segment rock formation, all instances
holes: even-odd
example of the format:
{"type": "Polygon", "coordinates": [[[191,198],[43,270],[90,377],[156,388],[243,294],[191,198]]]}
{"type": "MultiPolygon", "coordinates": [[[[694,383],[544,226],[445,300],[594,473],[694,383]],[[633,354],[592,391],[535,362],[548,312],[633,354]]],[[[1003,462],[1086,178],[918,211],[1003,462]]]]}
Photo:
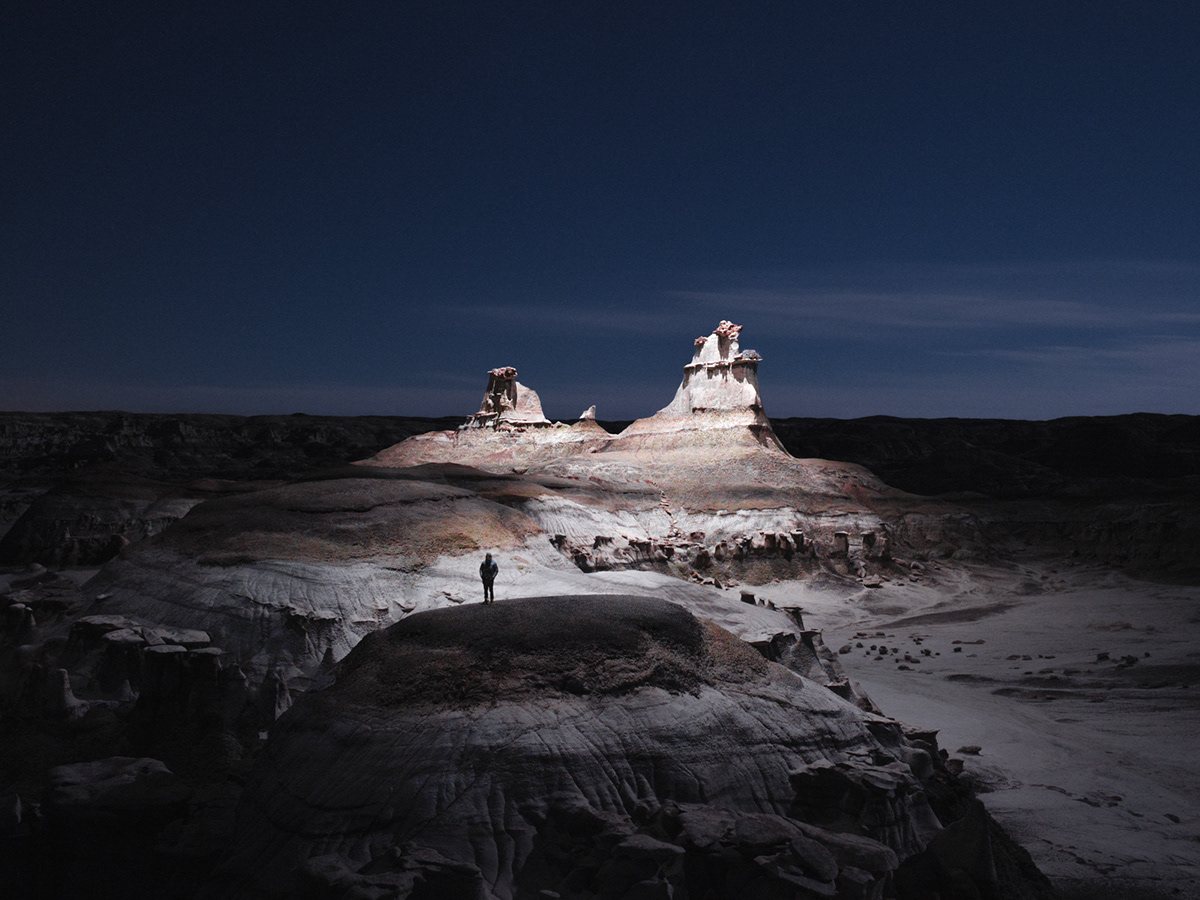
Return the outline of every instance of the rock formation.
{"type": "Polygon", "coordinates": [[[547,426],[551,424],[543,414],[539,397],[534,391],[517,382],[517,370],[512,367],[500,367],[490,370],[487,389],[479,411],[468,418],[462,429],[468,429],[489,427],[496,430],[503,428],[523,429],[532,426],[547,426]]]}
{"type": "Polygon", "coordinates": [[[682,416],[700,412],[734,410],[762,411],[763,407],[757,380],[757,365],[762,356],[752,350],[740,352],[738,339],[742,327],[723,320],[710,336],[696,338],[693,360],[684,368],[684,376],[673,400],[660,414],[665,415],[682,416]]]}
{"type": "Polygon", "coordinates": [[[158,533],[199,501],[226,494],[255,490],[344,463],[418,433],[460,425],[462,417],[431,419],[373,417],[162,415],[113,412],[83,413],[0,413],[0,565],[94,566],[113,558],[126,546],[158,533]]]}
{"type": "MultiPolygon", "coordinates": [[[[689,364],[675,402],[620,437],[585,416],[573,425],[446,430],[390,448],[392,465],[332,466],[420,432],[461,422],[261,417],[0,414],[0,531],[30,511],[5,541],[8,562],[108,563],[88,585],[91,572],[0,568],[0,878],[14,896],[85,896],[103,890],[126,897],[252,894],[296,889],[305,895],[480,896],[647,896],[921,896],[921,881],[941,880],[943,896],[1043,897],[1035,874],[1013,889],[1011,847],[966,791],[932,732],[899,733],[845,678],[852,654],[876,652],[850,640],[835,657],[809,625],[829,623],[782,604],[776,580],[837,587],[848,615],[893,621],[905,599],[933,598],[920,623],[993,614],[953,586],[992,552],[1000,538],[1025,537],[1042,554],[1196,582],[1197,417],[1137,416],[1032,423],[888,420],[775,422],[796,460],[773,445],[746,393],[715,410],[698,392],[727,382],[689,364]],[[480,640],[477,565],[485,547],[497,553],[504,571],[486,642],[480,640]],[[827,459],[856,459],[910,491],[959,491],[954,503],[897,492],[863,468],[827,459]],[[440,788],[431,799],[391,776],[418,770],[440,788]],[[545,595],[564,595],[571,615],[561,622],[545,595]],[[815,751],[804,742],[833,728],[838,740],[815,751]],[[356,693],[355,680],[375,672],[386,684],[356,693]],[[451,635],[428,628],[428,614],[449,616],[451,635]],[[623,644],[610,629],[623,622],[641,637],[623,644]],[[236,833],[232,816],[244,783],[250,786],[236,833]],[[419,797],[406,813],[387,798],[419,797]],[[407,841],[407,821],[430,825],[407,841]],[[303,855],[297,874],[273,875],[303,855]],[[529,800],[551,782],[563,792],[529,800]]],[[[984,684],[979,695],[1059,704],[1103,687],[1105,722],[1116,705],[1189,704],[1183,669],[1162,664],[1158,642],[1152,660],[1115,651],[1096,676],[1021,672],[1019,658],[1005,692],[984,684]]],[[[1159,831],[1127,818],[1143,868],[1189,889],[1187,821],[1168,805],[1159,831]]],[[[890,633],[887,660],[919,681],[934,682],[931,649],[900,655],[890,633]]],[[[714,331],[734,392],[747,390],[733,375],[735,327],[714,331]]],[[[1064,828],[1068,869],[1090,854],[1083,829],[1064,828]]],[[[1107,617],[1130,641],[1156,640],[1125,613],[1107,617]]],[[[1081,790],[1065,802],[1087,809],[1110,800],[1081,790]]]]}
{"type": "Polygon", "coordinates": [[[754,350],[740,351],[738,339],[742,327],[723,319],[712,334],[695,339],[693,359],[684,368],[684,375],[671,403],[650,418],[637,420],[613,440],[612,449],[644,452],[697,454],[706,451],[727,454],[747,450],[754,452],[760,449],[784,452],[764,411],[757,378],[757,366],[762,357],[754,350]]]}
{"type": "Polygon", "coordinates": [[[763,448],[784,453],[764,412],[757,379],[757,366],[762,357],[754,351],[739,351],[740,326],[723,320],[709,337],[696,338],[692,361],[685,365],[683,378],[671,403],[652,417],[635,421],[619,435],[611,435],[594,422],[594,409],[585,412],[573,428],[559,425],[547,428],[536,393],[516,382],[516,370],[511,367],[490,370],[488,390],[480,409],[459,432],[441,432],[416,436],[362,461],[366,464],[399,467],[435,462],[456,462],[496,471],[535,467],[596,453],[685,454],[755,452],[763,448]],[[481,433],[487,427],[508,432],[500,435],[481,433]]]}
{"type": "Polygon", "coordinates": [[[178,496],[182,491],[175,486],[139,478],[109,476],[68,480],[36,498],[0,540],[0,564],[20,564],[34,562],[58,567],[100,565],[119,553],[121,548],[158,533],[200,501],[199,497],[178,496]]]}
{"type": "MultiPolygon", "coordinates": [[[[87,587],[88,615],[122,615],[152,626],[203,630],[256,685],[273,672],[293,691],[303,690],[327,658],[342,659],[363,635],[415,612],[475,598],[477,556],[487,549],[519,562],[527,585],[509,597],[557,591],[588,593],[620,591],[587,576],[631,570],[661,578],[685,578],[718,595],[725,586],[823,572],[864,582],[887,570],[894,549],[919,546],[927,540],[921,520],[891,513],[903,497],[855,466],[791,458],[777,446],[761,408],[753,359],[737,349],[738,327],[725,322],[705,341],[669,408],[614,437],[587,417],[572,426],[508,427],[503,416],[541,410],[509,368],[492,371],[485,406],[473,427],[410,438],[354,468],[327,472],[321,478],[204,502],[157,538],[139,543],[108,565],[87,587]]],[[[799,648],[803,627],[774,626],[767,636],[788,633],[799,648]]],[[[731,624],[736,633],[753,633],[759,626],[731,624]]],[[[945,519],[938,520],[936,538],[944,539],[945,519]]],[[[744,608],[731,621],[746,621],[744,608]]]]}
{"type": "Polygon", "coordinates": [[[913,572],[893,557],[976,529],[972,517],[945,503],[912,500],[857,466],[788,456],[763,413],[755,353],[738,349],[739,326],[724,322],[697,345],[672,404],[612,436],[587,413],[574,425],[550,424],[512,368],[493,369],[481,409],[463,428],[413,436],[354,466],[300,471],[301,478],[225,491],[207,481],[208,498],[159,532],[131,542],[80,590],[34,574],[1,596],[10,658],[0,673],[5,700],[40,727],[68,737],[86,733],[113,770],[160,751],[203,781],[210,758],[239,761],[270,737],[244,798],[233,840],[215,839],[203,821],[229,821],[191,799],[154,853],[160,862],[177,852],[221,895],[535,897],[800,896],[876,897],[941,835],[965,789],[945,770],[935,744],[910,740],[857,690],[798,608],[777,608],[736,586],[807,577],[868,586],[913,572]],[[498,557],[502,572],[496,606],[479,606],[478,562],[485,549],[498,557]],[[209,862],[229,858],[216,877],[209,862]]]}
{"type": "Polygon", "coordinates": [[[941,828],[915,770],[931,777],[939,762],[908,742],[894,723],[867,714],[762,657],[721,629],[663,601],[640,597],[569,596],[527,599],[510,605],[461,607],[416,615],[365,639],[333,673],[331,685],[306,695],[278,723],[241,804],[233,857],[221,874],[250,894],[284,891],[319,897],[362,895],[504,898],[546,896],[761,897],[878,897],[901,860],[921,851],[941,828]]]}

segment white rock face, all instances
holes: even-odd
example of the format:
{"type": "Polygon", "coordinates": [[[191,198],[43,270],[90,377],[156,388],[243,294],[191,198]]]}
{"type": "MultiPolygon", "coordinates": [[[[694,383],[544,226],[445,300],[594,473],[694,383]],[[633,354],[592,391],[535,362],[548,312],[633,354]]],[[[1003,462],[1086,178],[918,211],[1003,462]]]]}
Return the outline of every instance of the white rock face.
{"type": "Polygon", "coordinates": [[[489,383],[479,411],[468,419],[462,428],[469,429],[489,427],[498,429],[506,426],[520,428],[532,426],[547,426],[551,424],[544,416],[539,398],[535,391],[517,382],[517,370],[512,367],[500,367],[489,371],[489,383]]]}
{"type": "MultiPolygon", "coordinates": [[[[124,615],[143,625],[203,630],[255,684],[273,673],[293,691],[304,690],[321,665],[342,659],[363,636],[418,611],[475,602],[482,596],[477,569],[484,552],[493,552],[500,564],[498,600],[559,593],[614,593],[686,579],[717,597],[733,583],[757,584],[829,570],[863,579],[869,564],[885,564],[894,536],[911,544],[923,541],[920,517],[894,515],[899,495],[858,466],[792,458],[780,450],[756,399],[757,388],[743,397],[724,394],[725,409],[698,407],[683,415],[660,413],[614,437],[589,418],[570,426],[476,428],[422,435],[394,446],[363,466],[321,478],[205,502],[156,538],[139,543],[106,566],[84,591],[93,602],[84,615],[124,615]],[[636,580],[616,589],[595,576],[623,570],[636,580]]],[[[738,327],[724,322],[696,353],[697,365],[679,391],[690,408],[699,395],[687,385],[705,372],[753,374],[755,362],[737,349],[738,327]]],[[[486,407],[503,415],[523,407],[515,370],[493,371],[486,407]]],[[[715,619],[738,634],[777,634],[789,627],[748,625],[753,608],[735,602],[733,611],[715,619]]]]}
{"type": "MultiPolygon", "coordinates": [[[[724,321],[694,353],[672,405],[613,437],[588,416],[571,426],[549,424],[512,369],[493,370],[481,410],[463,430],[421,436],[394,446],[363,466],[201,504],[159,535],[129,548],[83,589],[91,604],[71,632],[95,672],[70,671],[81,684],[132,697],[134,656],[144,667],[138,709],[175,702],[163,684],[216,685],[206,703],[237,726],[278,720],[244,796],[225,880],[247,896],[374,896],[490,900],[551,896],[614,898],[690,896],[716,898],[818,896],[879,898],[902,858],[923,850],[938,827],[922,787],[945,772],[935,744],[916,745],[854,690],[818,633],[804,628],[799,605],[729,589],[820,575],[843,584],[893,571],[890,546],[921,547],[948,525],[936,500],[912,505],[861,467],[788,457],[775,439],[757,391],[757,354],[739,351],[739,327],[724,321]],[[483,606],[478,564],[486,551],[500,564],[496,604],[483,606]]],[[[55,706],[109,701],[72,692],[66,669],[55,671],[55,706]]]]}
{"type": "Polygon", "coordinates": [[[696,339],[693,359],[684,369],[684,376],[673,400],[659,415],[684,416],[697,412],[743,410],[761,412],[763,408],[757,378],[757,365],[761,358],[755,351],[740,352],[738,339],[742,327],[723,320],[711,335],[696,339]]]}
{"type": "Polygon", "coordinates": [[[458,432],[440,432],[414,437],[384,450],[362,464],[398,467],[434,462],[455,462],[499,472],[545,468],[567,460],[582,465],[606,463],[588,458],[632,453],[639,464],[670,456],[673,465],[692,457],[692,462],[710,462],[716,453],[728,456],[762,451],[787,457],[763,409],[757,377],[758,353],[738,347],[741,326],[723,320],[709,337],[696,338],[693,359],[684,368],[684,376],[672,402],[653,416],[635,421],[619,435],[611,435],[594,421],[594,408],[586,410],[574,426],[549,426],[534,399],[521,399],[532,392],[516,383],[516,370],[510,367],[492,370],[483,406],[458,432]]]}

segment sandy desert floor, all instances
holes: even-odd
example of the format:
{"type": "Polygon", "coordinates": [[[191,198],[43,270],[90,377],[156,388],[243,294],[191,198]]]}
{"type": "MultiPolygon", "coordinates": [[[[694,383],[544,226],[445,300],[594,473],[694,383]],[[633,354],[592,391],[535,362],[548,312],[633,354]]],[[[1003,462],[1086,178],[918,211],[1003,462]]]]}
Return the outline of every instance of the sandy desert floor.
{"type": "Polygon", "coordinates": [[[922,583],[892,582],[875,589],[817,590],[784,581],[757,589],[761,597],[805,607],[807,626],[820,628],[850,675],[890,715],[914,726],[938,729],[940,745],[965,762],[965,771],[978,781],[988,807],[1068,897],[1200,897],[1200,588],[1138,582],[1106,570],[1064,565],[959,566],[931,571],[922,583]]]}

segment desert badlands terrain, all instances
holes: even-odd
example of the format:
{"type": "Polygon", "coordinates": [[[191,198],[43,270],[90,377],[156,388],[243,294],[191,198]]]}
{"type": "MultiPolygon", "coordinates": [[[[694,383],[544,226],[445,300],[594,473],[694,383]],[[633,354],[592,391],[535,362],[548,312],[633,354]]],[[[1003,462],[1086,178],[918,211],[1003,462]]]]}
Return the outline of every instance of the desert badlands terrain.
{"type": "Polygon", "coordinates": [[[740,348],[740,327],[725,322],[696,341],[675,396],[657,415],[631,423],[551,422],[513,368],[492,369],[480,408],[465,421],[81,414],[0,416],[4,477],[0,501],[2,857],[4,881],[26,896],[617,898],[1200,897],[1200,790],[1194,745],[1200,734],[1200,421],[1155,415],[1043,422],[768,419],[758,385],[759,354],[740,348]],[[499,562],[495,604],[483,605],[478,568],[485,551],[499,562]]]}

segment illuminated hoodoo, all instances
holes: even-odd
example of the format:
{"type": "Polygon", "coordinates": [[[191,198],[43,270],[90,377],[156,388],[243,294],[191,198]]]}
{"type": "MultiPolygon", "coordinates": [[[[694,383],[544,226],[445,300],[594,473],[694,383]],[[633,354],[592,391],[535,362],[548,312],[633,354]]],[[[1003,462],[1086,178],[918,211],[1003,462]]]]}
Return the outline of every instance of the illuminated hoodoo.
{"type": "Polygon", "coordinates": [[[762,357],[754,350],[739,351],[738,337],[742,326],[723,320],[710,336],[696,338],[693,360],[684,367],[684,377],[671,404],[660,411],[659,415],[688,415],[695,412],[738,410],[761,411],[763,407],[757,380],[757,365],[762,357]]]}
{"type": "Polygon", "coordinates": [[[547,426],[551,424],[544,416],[537,392],[517,382],[517,369],[507,366],[490,370],[488,386],[479,411],[469,417],[461,428],[468,429],[491,427],[499,429],[509,425],[522,429],[529,426],[547,426]]]}

